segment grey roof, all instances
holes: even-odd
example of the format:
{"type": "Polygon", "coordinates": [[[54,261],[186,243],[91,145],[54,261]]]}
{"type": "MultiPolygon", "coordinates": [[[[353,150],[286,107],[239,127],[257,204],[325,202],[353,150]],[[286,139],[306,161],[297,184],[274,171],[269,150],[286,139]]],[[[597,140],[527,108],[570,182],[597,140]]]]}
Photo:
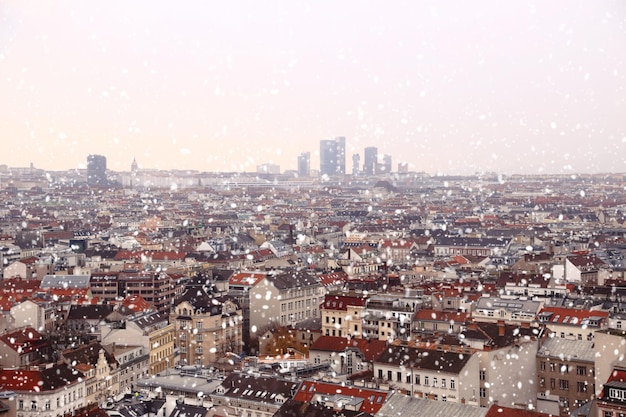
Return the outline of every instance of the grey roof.
{"type": "Polygon", "coordinates": [[[391,345],[382,352],[375,362],[382,365],[409,366],[416,369],[438,371],[455,374],[459,374],[463,369],[472,355],[471,353],[461,354],[454,352],[447,352],[416,348],[407,346],[391,345]]]}
{"type": "Polygon", "coordinates": [[[164,313],[155,312],[147,314],[138,317],[132,318],[130,321],[134,322],[137,326],[144,330],[148,329],[156,325],[158,327],[166,327],[169,323],[169,316],[164,313]]]}
{"type": "Polygon", "coordinates": [[[170,415],[170,417],[203,417],[207,415],[208,409],[200,406],[196,406],[183,404],[177,404],[176,406],[170,415]]]}
{"type": "Polygon", "coordinates": [[[547,337],[538,352],[538,355],[549,357],[557,357],[564,360],[591,362],[593,363],[595,358],[593,346],[594,341],[580,340],[572,340],[554,337],[547,337]]]}
{"type": "Polygon", "coordinates": [[[51,288],[76,289],[79,288],[90,288],[90,275],[45,275],[42,280],[40,286],[42,289],[51,288]]]}
{"type": "Polygon", "coordinates": [[[447,236],[437,238],[435,245],[438,246],[472,247],[504,247],[508,245],[510,241],[510,238],[486,238],[464,237],[451,237],[447,236]]]}
{"type": "Polygon", "coordinates": [[[266,276],[266,279],[272,283],[278,290],[293,288],[301,288],[322,286],[321,282],[315,277],[307,273],[306,271],[293,270],[291,271],[287,271],[275,274],[271,273],[266,276]]]}
{"type": "Polygon", "coordinates": [[[375,415],[377,417],[389,417],[408,416],[417,417],[421,416],[434,417],[484,417],[490,409],[471,405],[440,401],[416,398],[396,393],[389,398],[375,415]]]}
{"type": "Polygon", "coordinates": [[[476,309],[491,309],[495,310],[503,308],[508,311],[517,312],[536,313],[540,310],[542,303],[538,301],[513,299],[506,299],[490,297],[481,297],[476,304],[476,309]]]}

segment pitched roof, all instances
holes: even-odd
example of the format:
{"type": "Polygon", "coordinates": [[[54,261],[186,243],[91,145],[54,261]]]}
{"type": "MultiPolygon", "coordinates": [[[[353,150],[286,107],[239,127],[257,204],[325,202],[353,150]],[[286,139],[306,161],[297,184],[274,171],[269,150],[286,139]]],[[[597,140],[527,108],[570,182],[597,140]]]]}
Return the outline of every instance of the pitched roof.
{"type": "Polygon", "coordinates": [[[315,340],[309,350],[316,350],[334,352],[343,352],[349,349],[357,349],[362,353],[367,361],[371,361],[377,358],[387,346],[386,341],[382,341],[377,339],[373,340],[369,340],[360,338],[355,338],[349,339],[345,337],[329,336],[321,336],[315,340]]]}
{"type": "Polygon", "coordinates": [[[70,320],[104,320],[107,316],[113,312],[113,305],[72,305],[68,314],[67,319],[70,320]]]}
{"type": "Polygon", "coordinates": [[[544,307],[538,314],[539,321],[548,325],[553,324],[564,325],[568,325],[580,327],[582,326],[595,327],[599,326],[601,321],[608,319],[609,313],[605,311],[588,310],[558,307],[544,307]]]}
{"type": "Polygon", "coordinates": [[[229,285],[240,285],[251,286],[251,287],[256,285],[265,278],[267,274],[263,272],[239,272],[232,275],[229,279],[229,285]]]}
{"type": "Polygon", "coordinates": [[[272,274],[268,274],[266,278],[269,281],[278,289],[303,288],[314,286],[321,286],[321,284],[316,277],[303,270],[293,270],[272,274]]]}
{"type": "Polygon", "coordinates": [[[274,377],[256,376],[238,373],[233,373],[224,380],[221,385],[224,389],[224,396],[228,397],[257,402],[267,402],[271,403],[277,401],[276,396],[279,395],[286,399],[291,398],[298,385],[296,382],[282,379],[274,377]]]}
{"type": "Polygon", "coordinates": [[[408,395],[394,394],[387,401],[376,414],[377,417],[419,416],[438,417],[448,417],[452,416],[459,417],[484,417],[488,410],[485,408],[471,405],[417,398],[408,395]]]}
{"type": "Polygon", "coordinates": [[[367,296],[355,296],[343,295],[339,294],[337,295],[327,294],[321,308],[328,310],[338,310],[347,311],[349,306],[365,306],[367,300],[367,296]]]}
{"type": "Polygon", "coordinates": [[[21,354],[26,354],[40,349],[50,343],[45,340],[41,334],[31,327],[27,327],[25,328],[6,333],[0,336],[0,340],[13,350],[21,354]]]}
{"type": "Polygon", "coordinates": [[[81,373],[74,370],[66,364],[54,364],[49,368],[41,370],[29,370],[7,369],[0,370],[0,390],[6,391],[27,392],[36,392],[57,390],[75,382],[83,377],[81,373]]]}
{"type": "Polygon", "coordinates": [[[353,397],[363,399],[361,406],[359,411],[374,414],[380,409],[386,400],[389,394],[387,391],[383,391],[359,387],[342,386],[341,384],[337,384],[308,380],[303,381],[293,399],[302,402],[310,402],[316,394],[327,395],[336,395],[348,397],[353,397]]]}
{"type": "Polygon", "coordinates": [[[551,414],[538,412],[534,411],[512,408],[496,405],[492,405],[489,409],[485,417],[548,417],[552,416],[551,414]]]}
{"type": "Polygon", "coordinates": [[[439,351],[392,344],[388,346],[374,362],[387,365],[393,364],[398,366],[409,365],[416,369],[436,371],[440,371],[455,374],[459,374],[470,359],[472,354],[468,353],[460,355],[456,352],[439,351]]]}

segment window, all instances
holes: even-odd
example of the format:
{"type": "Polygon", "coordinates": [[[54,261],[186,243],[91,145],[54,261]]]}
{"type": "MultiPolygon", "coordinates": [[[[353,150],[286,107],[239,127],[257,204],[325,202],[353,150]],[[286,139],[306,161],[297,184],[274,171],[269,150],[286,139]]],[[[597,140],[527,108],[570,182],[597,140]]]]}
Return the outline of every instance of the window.
{"type": "Polygon", "coordinates": [[[564,379],[559,379],[559,389],[562,390],[568,390],[569,388],[569,381],[564,379]]]}
{"type": "Polygon", "coordinates": [[[24,408],[24,403],[22,399],[19,399],[18,402],[18,408],[19,410],[23,410],[24,408]]]}
{"type": "Polygon", "coordinates": [[[545,361],[541,361],[540,366],[541,371],[545,371],[546,369],[546,363],[545,361]]]}
{"type": "Polygon", "coordinates": [[[555,389],[556,384],[556,380],[553,378],[551,378],[550,381],[550,387],[551,389],[555,389]]]}
{"type": "Polygon", "coordinates": [[[456,380],[452,379],[450,381],[450,389],[455,389],[455,381],[456,380]]]}
{"type": "Polygon", "coordinates": [[[406,379],[406,383],[409,384],[411,383],[411,375],[408,373],[407,372],[406,379]]]}
{"type": "Polygon", "coordinates": [[[487,389],[483,387],[482,386],[479,390],[480,399],[481,398],[486,398],[487,396],[487,389]]]}
{"type": "Polygon", "coordinates": [[[198,329],[202,329],[202,321],[198,321],[196,324],[196,328],[198,329]]]}
{"type": "Polygon", "coordinates": [[[416,375],[415,378],[415,383],[416,385],[420,385],[421,383],[420,379],[420,375],[416,375]]]}
{"type": "Polygon", "coordinates": [[[429,386],[429,378],[430,377],[426,376],[424,378],[424,384],[425,386],[429,386]]]}
{"type": "Polygon", "coordinates": [[[545,378],[543,377],[541,377],[539,383],[539,384],[541,388],[545,388],[545,378]]]}
{"type": "Polygon", "coordinates": [[[397,374],[397,378],[395,379],[399,382],[403,381],[402,380],[402,373],[398,371],[397,374]]]}
{"type": "Polygon", "coordinates": [[[479,373],[479,378],[481,381],[485,381],[486,379],[486,371],[484,370],[480,370],[479,373]]]}
{"type": "Polygon", "coordinates": [[[442,378],[441,382],[441,386],[442,388],[446,388],[446,379],[444,378],[442,378]]]}
{"type": "Polygon", "coordinates": [[[556,363],[552,362],[550,364],[550,370],[551,372],[555,372],[556,370],[556,363]]]}
{"type": "Polygon", "coordinates": [[[587,392],[587,384],[584,382],[579,381],[578,383],[577,381],[577,392],[582,393],[583,393],[587,392]]]}
{"type": "Polygon", "coordinates": [[[577,366],[576,369],[576,373],[577,375],[581,375],[583,376],[587,374],[587,370],[586,366],[577,366]]]}
{"type": "Polygon", "coordinates": [[[433,387],[438,387],[438,379],[439,378],[435,377],[433,379],[433,387]]]}
{"type": "Polygon", "coordinates": [[[378,371],[378,378],[381,379],[383,378],[383,371],[384,370],[380,369],[378,371]]]}

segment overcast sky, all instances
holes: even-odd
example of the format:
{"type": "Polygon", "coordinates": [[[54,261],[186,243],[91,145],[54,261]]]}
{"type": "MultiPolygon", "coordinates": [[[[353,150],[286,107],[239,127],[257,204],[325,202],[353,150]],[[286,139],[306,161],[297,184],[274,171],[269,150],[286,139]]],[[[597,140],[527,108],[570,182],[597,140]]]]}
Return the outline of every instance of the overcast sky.
{"type": "Polygon", "coordinates": [[[298,153],[311,151],[312,168],[319,169],[319,141],[345,135],[347,144],[347,168],[351,171],[351,155],[370,145],[393,156],[394,171],[398,162],[407,162],[412,170],[449,174],[481,172],[526,173],[626,172],[626,1],[556,1],[531,3],[524,1],[293,1],[52,1],[0,0],[0,164],[58,170],[85,166],[88,153],[105,154],[110,170],[129,170],[133,155],[143,168],[186,168],[207,171],[254,171],[258,164],[273,163],[295,170],[298,153]]]}

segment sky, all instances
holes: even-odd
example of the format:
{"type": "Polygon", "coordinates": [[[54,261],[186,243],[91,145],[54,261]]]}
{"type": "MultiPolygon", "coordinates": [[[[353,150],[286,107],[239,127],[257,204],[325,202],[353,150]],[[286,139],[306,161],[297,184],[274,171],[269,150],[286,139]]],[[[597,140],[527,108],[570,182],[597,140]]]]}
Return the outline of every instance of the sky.
{"type": "Polygon", "coordinates": [[[345,135],[348,172],[352,166],[351,156],[369,146],[378,146],[378,154],[391,154],[394,167],[405,161],[411,170],[445,174],[469,174],[477,172],[562,174],[567,173],[626,172],[626,1],[558,0],[549,2],[457,1],[278,1],[100,1],[62,0],[56,1],[0,0],[0,164],[61,170],[85,167],[88,154],[106,155],[109,170],[128,171],[134,156],[141,168],[250,172],[266,162],[280,165],[282,171],[296,168],[298,154],[311,151],[311,167],[319,169],[319,141],[345,135]]]}

